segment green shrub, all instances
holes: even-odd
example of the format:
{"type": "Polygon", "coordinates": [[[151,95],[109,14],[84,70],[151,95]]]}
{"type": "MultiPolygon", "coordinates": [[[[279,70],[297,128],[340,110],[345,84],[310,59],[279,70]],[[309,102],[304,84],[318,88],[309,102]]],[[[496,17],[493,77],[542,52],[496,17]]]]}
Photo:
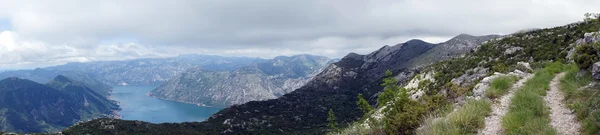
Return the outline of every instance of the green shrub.
{"type": "Polygon", "coordinates": [[[421,120],[426,112],[425,106],[418,102],[414,100],[410,99],[404,88],[395,100],[393,100],[392,105],[387,108],[386,114],[383,119],[383,123],[384,131],[388,134],[413,134],[415,129],[419,127],[421,120]]]}
{"type": "Polygon", "coordinates": [[[566,65],[565,65],[560,62],[552,62],[554,63],[547,64],[544,69],[547,72],[554,74],[556,74],[564,71],[566,67],[566,65]]]}
{"type": "Polygon", "coordinates": [[[438,93],[439,94],[431,95],[425,95],[420,99],[422,100],[426,103],[425,105],[427,110],[431,112],[431,114],[446,114],[454,110],[452,104],[448,102],[445,95],[438,93]]]}
{"type": "Polygon", "coordinates": [[[592,65],[592,64],[596,62],[600,59],[598,56],[598,52],[600,48],[600,44],[598,41],[597,43],[591,44],[583,44],[579,46],[575,49],[575,55],[572,56],[577,65],[582,69],[589,69],[592,65]]]}

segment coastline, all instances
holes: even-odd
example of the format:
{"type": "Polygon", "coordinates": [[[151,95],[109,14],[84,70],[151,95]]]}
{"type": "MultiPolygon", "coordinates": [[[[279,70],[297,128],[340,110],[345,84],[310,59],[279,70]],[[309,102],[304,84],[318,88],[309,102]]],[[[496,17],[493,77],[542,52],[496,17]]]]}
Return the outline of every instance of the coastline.
{"type": "Polygon", "coordinates": [[[117,109],[116,110],[112,110],[112,113],[108,115],[108,118],[117,119],[121,119],[124,117],[120,115],[119,114],[122,109],[120,106],[120,102],[113,99],[112,98],[112,93],[114,92],[114,88],[111,87],[110,91],[109,89],[109,94],[107,98],[110,102],[111,101],[117,105],[117,109]]]}
{"type": "Polygon", "coordinates": [[[150,92],[147,92],[146,95],[147,96],[161,100],[168,101],[176,102],[181,103],[188,104],[197,105],[195,106],[210,108],[221,109],[228,108],[226,107],[222,107],[210,106],[203,104],[196,103],[186,102],[171,100],[166,99],[158,97],[154,95],[150,92]]]}

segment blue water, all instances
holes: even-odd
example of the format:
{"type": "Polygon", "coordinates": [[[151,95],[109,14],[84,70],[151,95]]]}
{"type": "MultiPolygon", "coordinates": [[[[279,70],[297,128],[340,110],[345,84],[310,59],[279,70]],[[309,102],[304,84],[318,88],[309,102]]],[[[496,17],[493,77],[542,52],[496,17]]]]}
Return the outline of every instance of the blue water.
{"type": "Polygon", "coordinates": [[[196,121],[198,122],[203,121],[221,109],[217,108],[202,107],[195,105],[163,100],[158,99],[147,96],[145,94],[157,87],[155,86],[115,86],[112,95],[112,99],[118,101],[122,111],[118,114],[122,116],[124,120],[140,120],[154,123],[177,122],[191,122],[196,121]]]}

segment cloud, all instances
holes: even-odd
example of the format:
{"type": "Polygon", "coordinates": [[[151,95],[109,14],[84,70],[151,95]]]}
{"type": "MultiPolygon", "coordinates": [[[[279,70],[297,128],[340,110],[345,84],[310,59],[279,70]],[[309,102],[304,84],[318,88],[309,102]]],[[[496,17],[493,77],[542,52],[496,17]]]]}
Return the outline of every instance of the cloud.
{"type": "Polygon", "coordinates": [[[104,60],[116,60],[131,59],[149,57],[160,57],[175,56],[162,53],[154,53],[158,51],[133,43],[115,44],[94,46],[93,49],[83,48],[78,46],[60,45],[51,45],[40,41],[22,40],[20,36],[17,33],[9,31],[0,32],[0,69],[11,69],[32,68],[62,64],[69,62],[82,62],[104,60]]]}
{"type": "Polygon", "coordinates": [[[10,33],[18,33],[18,48],[38,53],[29,53],[15,49],[10,54],[4,49],[2,56],[13,60],[0,60],[0,63],[36,62],[36,57],[56,57],[56,61],[80,60],[78,57],[90,60],[120,58],[159,57],[190,53],[212,54],[238,56],[253,56],[269,58],[278,55],[288,55],[300,53],[308,53],[333,57],[341,57],[349,52],[368,53],[386,44],[391,45],[406,41],[412,38],[426,39],[432,42],[439,42],[461,33],[466,33],[475,35],[511,33],[522,29],[552,27],[581,20],[584,12],[600,12],[600,1],[596,0],[406,0],[378,0],[374,1],[352,0],[253,0],[184,0],[170,1],[148,0],[92,0],[88,1],[68,0],[39,1],[35,0],[2,0],[0,7],[0,18],[9,18],[11,26],[10,33]],[[67,51],[69,55],[62,53],[58,56],[54,56],[57,51],[67,51]],[[48,51],[34,50],[44,46],[48,51]],[[27,47],[26,43],[36,44],[27,47]]]}

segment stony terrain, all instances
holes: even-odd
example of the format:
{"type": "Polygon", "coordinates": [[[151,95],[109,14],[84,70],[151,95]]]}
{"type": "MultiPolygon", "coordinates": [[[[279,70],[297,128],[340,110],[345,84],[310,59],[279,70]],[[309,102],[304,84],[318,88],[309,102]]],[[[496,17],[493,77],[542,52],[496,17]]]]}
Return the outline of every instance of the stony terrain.
{"type": "Polygon", "coordinates": [[[568,107],[565,103],[565,98],[564,94],[560,90],[559,85],[561,77],[564,77],[565,73],[560,73],[551,81],[549,90],[544,98],[548,107],[550,107],[550,115],[551,121],[550,125],[555,128],[558,133],[562,135],[577,135],[581,134],[581,126],[577,120],[575,115],[572,110],[568,108],[568,107]]]}

